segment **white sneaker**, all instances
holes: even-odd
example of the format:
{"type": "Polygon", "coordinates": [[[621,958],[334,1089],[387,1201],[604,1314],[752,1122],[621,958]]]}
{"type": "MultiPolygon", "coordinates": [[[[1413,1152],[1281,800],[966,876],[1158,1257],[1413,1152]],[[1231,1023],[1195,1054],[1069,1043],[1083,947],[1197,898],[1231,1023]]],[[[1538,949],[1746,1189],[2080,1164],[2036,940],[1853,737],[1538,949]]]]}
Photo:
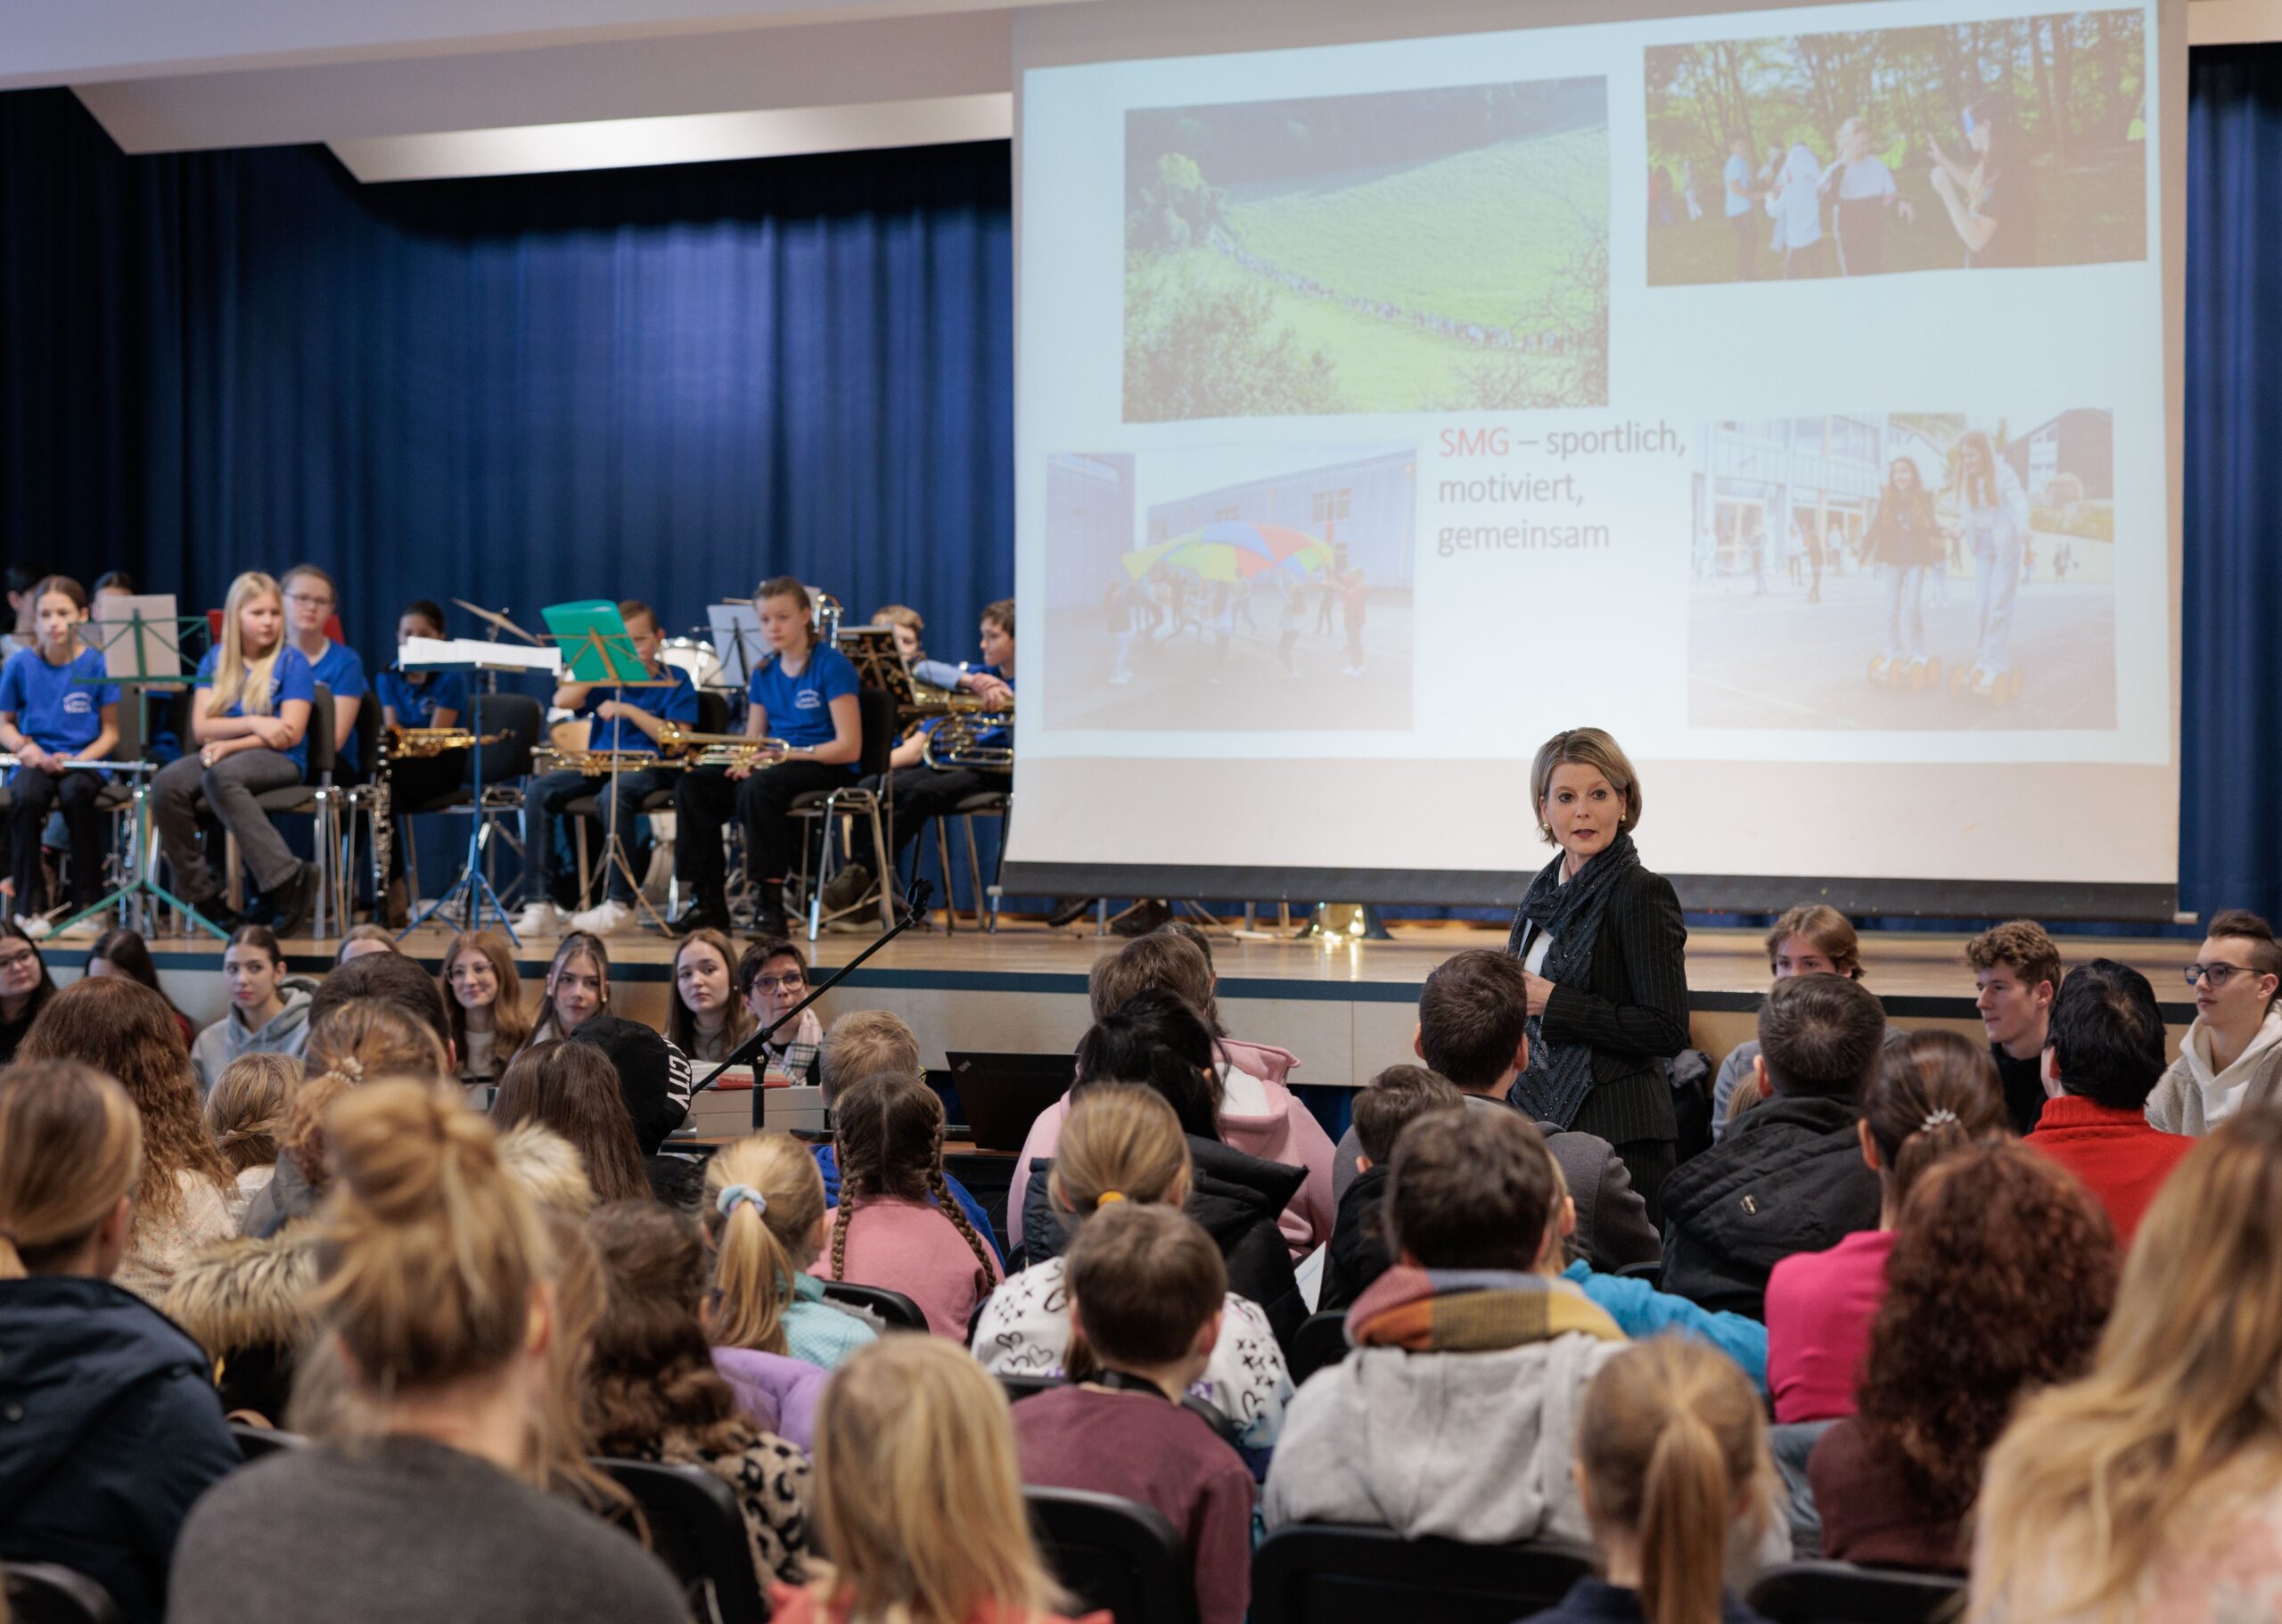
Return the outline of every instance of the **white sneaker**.
{"type": "Polygon", "coordinates": [[[105,915],[98,914],[86,916],[53,933],[59,940],[91,940],[100,938],[109,928],[109,921],[105,915]]]}
{"type": "Polygon", "coordinates": [[[516,935],[550,935],[561,933],[563,929],[563,920],[560,912],[551,901],[542,900],[527,905],[515,922],[516,935]]]}
{"type": "Polygon", "coordinates": [[[53,923],[44,915],[17,915],[14,920],[15,924],[28,939],[37,941],[46,939],[53,932],[53,923]]]}
{"type": "Polygon", "coordinates": [[[570,923],[574,931],[597,935],[607,935],[621,928],[634,917],[633,910],[626,905],[612,899],[607,899],[597,906],[571,915],[570,923]]]}

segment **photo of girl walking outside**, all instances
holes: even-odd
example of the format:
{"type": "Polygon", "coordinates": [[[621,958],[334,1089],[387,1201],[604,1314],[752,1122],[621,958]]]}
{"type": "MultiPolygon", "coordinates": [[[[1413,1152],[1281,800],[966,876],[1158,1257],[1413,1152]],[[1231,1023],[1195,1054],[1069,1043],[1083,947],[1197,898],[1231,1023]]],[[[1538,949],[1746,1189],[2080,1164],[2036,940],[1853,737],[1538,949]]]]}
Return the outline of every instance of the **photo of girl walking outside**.
{"type": "Polygon", "coordinates": [[[1925,624],[1924,600],[1928,575],[1944,565],[1946,542],[1938,524],[1933,495],[1915,458],[1906,454],[1893,458],[1866,536],[1868,560],[1884,574],[1888,627],[1884,652],[1870,661],[1869,678],[1873,684],[1918,691],[1941,680],[1941,662],[1929,652],[1925,624]]]}
{"type": "Polygon", "coordinates": [[[2015,607],[2022,575],[2023,551],[2031,526],[2027,496],[2011,466],[1997,455],[1987,431],[1971,428],[1958,442],[1954,492],[1967,553],[1974,562],[1976,583],[1976,644],[1969,668],[1962,662],[1950,673],[1951,694],[1967,694],[1999,706],[2018,694],[2022,678],[2009,660],[2015,607]]]}

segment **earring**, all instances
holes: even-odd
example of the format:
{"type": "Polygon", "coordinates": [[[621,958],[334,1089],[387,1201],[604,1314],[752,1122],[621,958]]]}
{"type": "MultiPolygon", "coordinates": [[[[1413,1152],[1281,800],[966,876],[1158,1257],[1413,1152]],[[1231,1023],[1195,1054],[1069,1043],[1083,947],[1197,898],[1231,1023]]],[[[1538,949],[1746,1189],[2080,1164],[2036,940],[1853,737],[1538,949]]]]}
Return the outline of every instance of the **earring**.
{"type": "Polygon", "coordinates": [[[1541,822],[1539,825],[1541,839],[1548,843],[1554,840],[1554,833],[1549,824],[1541,822]]]}

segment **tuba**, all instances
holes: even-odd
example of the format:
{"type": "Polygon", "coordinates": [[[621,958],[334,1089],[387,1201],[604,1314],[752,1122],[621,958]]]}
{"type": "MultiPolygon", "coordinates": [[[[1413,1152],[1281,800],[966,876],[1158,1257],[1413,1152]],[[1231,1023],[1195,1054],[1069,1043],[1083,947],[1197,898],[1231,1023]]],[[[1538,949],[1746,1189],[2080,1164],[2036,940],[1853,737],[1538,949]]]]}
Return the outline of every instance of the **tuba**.
{"type": "MultiPolygon", "coordinates": [[[[981,742],[992,732],[1002,732],[1010,741],[1014,715],[1011,705],[1002,701],[960,705],[928,732],[921,758],[927,767],[940,769],[966,769],[1005,773],[1013,770],[1014,754],[1011,742],[989,743],[981,742]]],[[[978,697],[962,693],[953,698],[975,701],[978,697]]]]}

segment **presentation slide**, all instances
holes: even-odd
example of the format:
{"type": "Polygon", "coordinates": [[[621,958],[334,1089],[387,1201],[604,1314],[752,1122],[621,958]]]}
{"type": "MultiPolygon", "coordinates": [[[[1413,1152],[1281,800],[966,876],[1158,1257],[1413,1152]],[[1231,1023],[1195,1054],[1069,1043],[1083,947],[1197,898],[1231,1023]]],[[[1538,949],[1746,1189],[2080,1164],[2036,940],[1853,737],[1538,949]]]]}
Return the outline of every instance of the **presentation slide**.
{"type": "Polygon", "coordinates": [[[1016,874],[1107,870],[1352,877],[1387,894],[1502,897],[1546,858],[1527,785],[1533,749],[1562,726],[1609,728],[1643,771],[1642,855],[1670,874],[2170,887],[2176,876],[2174,401],[2168,398],[2158,5],[2048,12],[1981,0],[1900,1],[1032,68],[1021,76],[1017,582],[1025,632],[1016,874]]]}

